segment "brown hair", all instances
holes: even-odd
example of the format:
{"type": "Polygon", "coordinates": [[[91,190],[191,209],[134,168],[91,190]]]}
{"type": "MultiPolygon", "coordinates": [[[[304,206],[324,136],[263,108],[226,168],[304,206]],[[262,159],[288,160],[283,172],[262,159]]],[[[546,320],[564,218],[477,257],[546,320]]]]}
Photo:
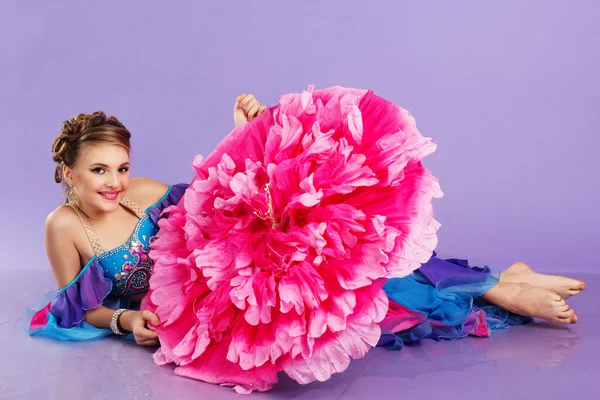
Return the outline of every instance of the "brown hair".
{"type": "Polygon", "coordinates": [[[53,159],[57,164],[55,171],[55,180],[58,184],[64,181],[63,170],[63,166],[67,166],[72,169],[76,164],[82,145],[89,143],[110,143],[119,145],[126,149],[129,154],[130,150],[130,140],[131,134],[126,128],[117,118],[112,116],[108,117],[103,111],[97,111],[91,114],[80,114],[75,117],[63,122],[62,131],[54,140],[52,144],[53,159]]]}

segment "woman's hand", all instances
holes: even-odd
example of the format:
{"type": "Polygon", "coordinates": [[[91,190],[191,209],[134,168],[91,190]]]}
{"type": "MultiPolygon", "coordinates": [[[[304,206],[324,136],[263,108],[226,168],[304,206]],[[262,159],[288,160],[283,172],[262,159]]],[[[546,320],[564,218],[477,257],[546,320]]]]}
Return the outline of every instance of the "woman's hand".
{"type": "Polygon", "coordinates": [[[256,117],[262,114],[267,107],[266,105],[261,105],[259,101],[251,94],[243,94],[238,96],[235,102],[234,109],[234,121],[235,127],[242,123],[250,121],[256,117]]]}
{"type": "Polygon", "coordinates": [[[148,324],[155,326],[160,324],[159,318],[153,313],[147,310],[139,311],[131,311],[126,311],[121,314],[119,320],[119,325],[125,330],[133,333],[137,344],[144,346],[158,346],[159,342],[157,333],[147,328],[148,324]]]}

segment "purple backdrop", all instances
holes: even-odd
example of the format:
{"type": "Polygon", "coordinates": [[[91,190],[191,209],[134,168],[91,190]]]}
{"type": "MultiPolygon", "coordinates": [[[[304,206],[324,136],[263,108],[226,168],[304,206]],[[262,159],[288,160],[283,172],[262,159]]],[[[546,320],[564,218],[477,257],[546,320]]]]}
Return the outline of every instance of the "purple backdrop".
{"type": "Polygon", "coordinates": [[[272,105],[281,93],[303,90],[310,82],[320,87],[339,85],[368,88],[412,111],[423,134],[435,138],[440,148],[426,163],[439,178],[446,196],[435,203],[437,219],[442,223],[439,251],[442,256],[468,256],[474,261],[503,267],[515,260],[527,261],[541,270],[598,270],[599,264],[592,249],[600,244],[598,202],[598,138],[600,87],[599,2],[521,1],[504,2],[456,1],[421,2],[381,1],[232,1],[198,2],[104,1],[93,5],[79,1],[56,2],[3,0],[0,6],[0,113],[3,228],[0,233],[3,262],[0,271],[19,269],[49,270],[43,247],[43,218],[61,201],[61,188],[54,183],[50,144],[62,121],[78,113],[102,109],[119,117],[134,134],[133,175],[153,177],[168,182],[188,181],[192,177],[189,165],[197,153],[207,154],[232,127],[231,110],[235,96],[248,91],[272,105]]]}

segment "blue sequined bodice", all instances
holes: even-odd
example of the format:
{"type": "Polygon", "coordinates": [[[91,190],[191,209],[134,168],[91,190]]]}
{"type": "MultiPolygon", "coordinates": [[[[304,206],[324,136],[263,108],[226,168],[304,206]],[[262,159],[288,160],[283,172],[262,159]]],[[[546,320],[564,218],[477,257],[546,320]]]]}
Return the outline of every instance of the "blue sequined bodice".
{"type": "Polygon", "coordinates": [[[122,296],[139,293],[147,290],[149,286],[149,280],[153,270],[153,260],[149,257],[150,245],[154,237],[158,231],[158,227],[150,217],[149,214],[145,214],[139,221],[130,239],[124,244],[118,247],[103,253],[98,256],[98,261],[104,272],[105,277],[111,279],[113,283],[112,294],[116,296],[122,296]]]}

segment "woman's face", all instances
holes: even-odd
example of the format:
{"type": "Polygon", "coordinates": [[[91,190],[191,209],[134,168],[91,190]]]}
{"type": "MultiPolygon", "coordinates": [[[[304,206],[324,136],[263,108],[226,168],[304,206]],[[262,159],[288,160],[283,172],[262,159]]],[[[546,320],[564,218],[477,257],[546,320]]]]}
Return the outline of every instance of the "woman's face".
{"type": "Polygon", "coordinates": [[[72,186],[76,194],[78,205],[90,212],[101,213],[109,213],[115,211],[129,186],[130,180],[129,170],[130,166],[130,159],[127,150],[119,145],[104,143],[88,144],[83,145],[75,166],[72,170],[65,166],[64,175],[67,183],[72,186]]]}

